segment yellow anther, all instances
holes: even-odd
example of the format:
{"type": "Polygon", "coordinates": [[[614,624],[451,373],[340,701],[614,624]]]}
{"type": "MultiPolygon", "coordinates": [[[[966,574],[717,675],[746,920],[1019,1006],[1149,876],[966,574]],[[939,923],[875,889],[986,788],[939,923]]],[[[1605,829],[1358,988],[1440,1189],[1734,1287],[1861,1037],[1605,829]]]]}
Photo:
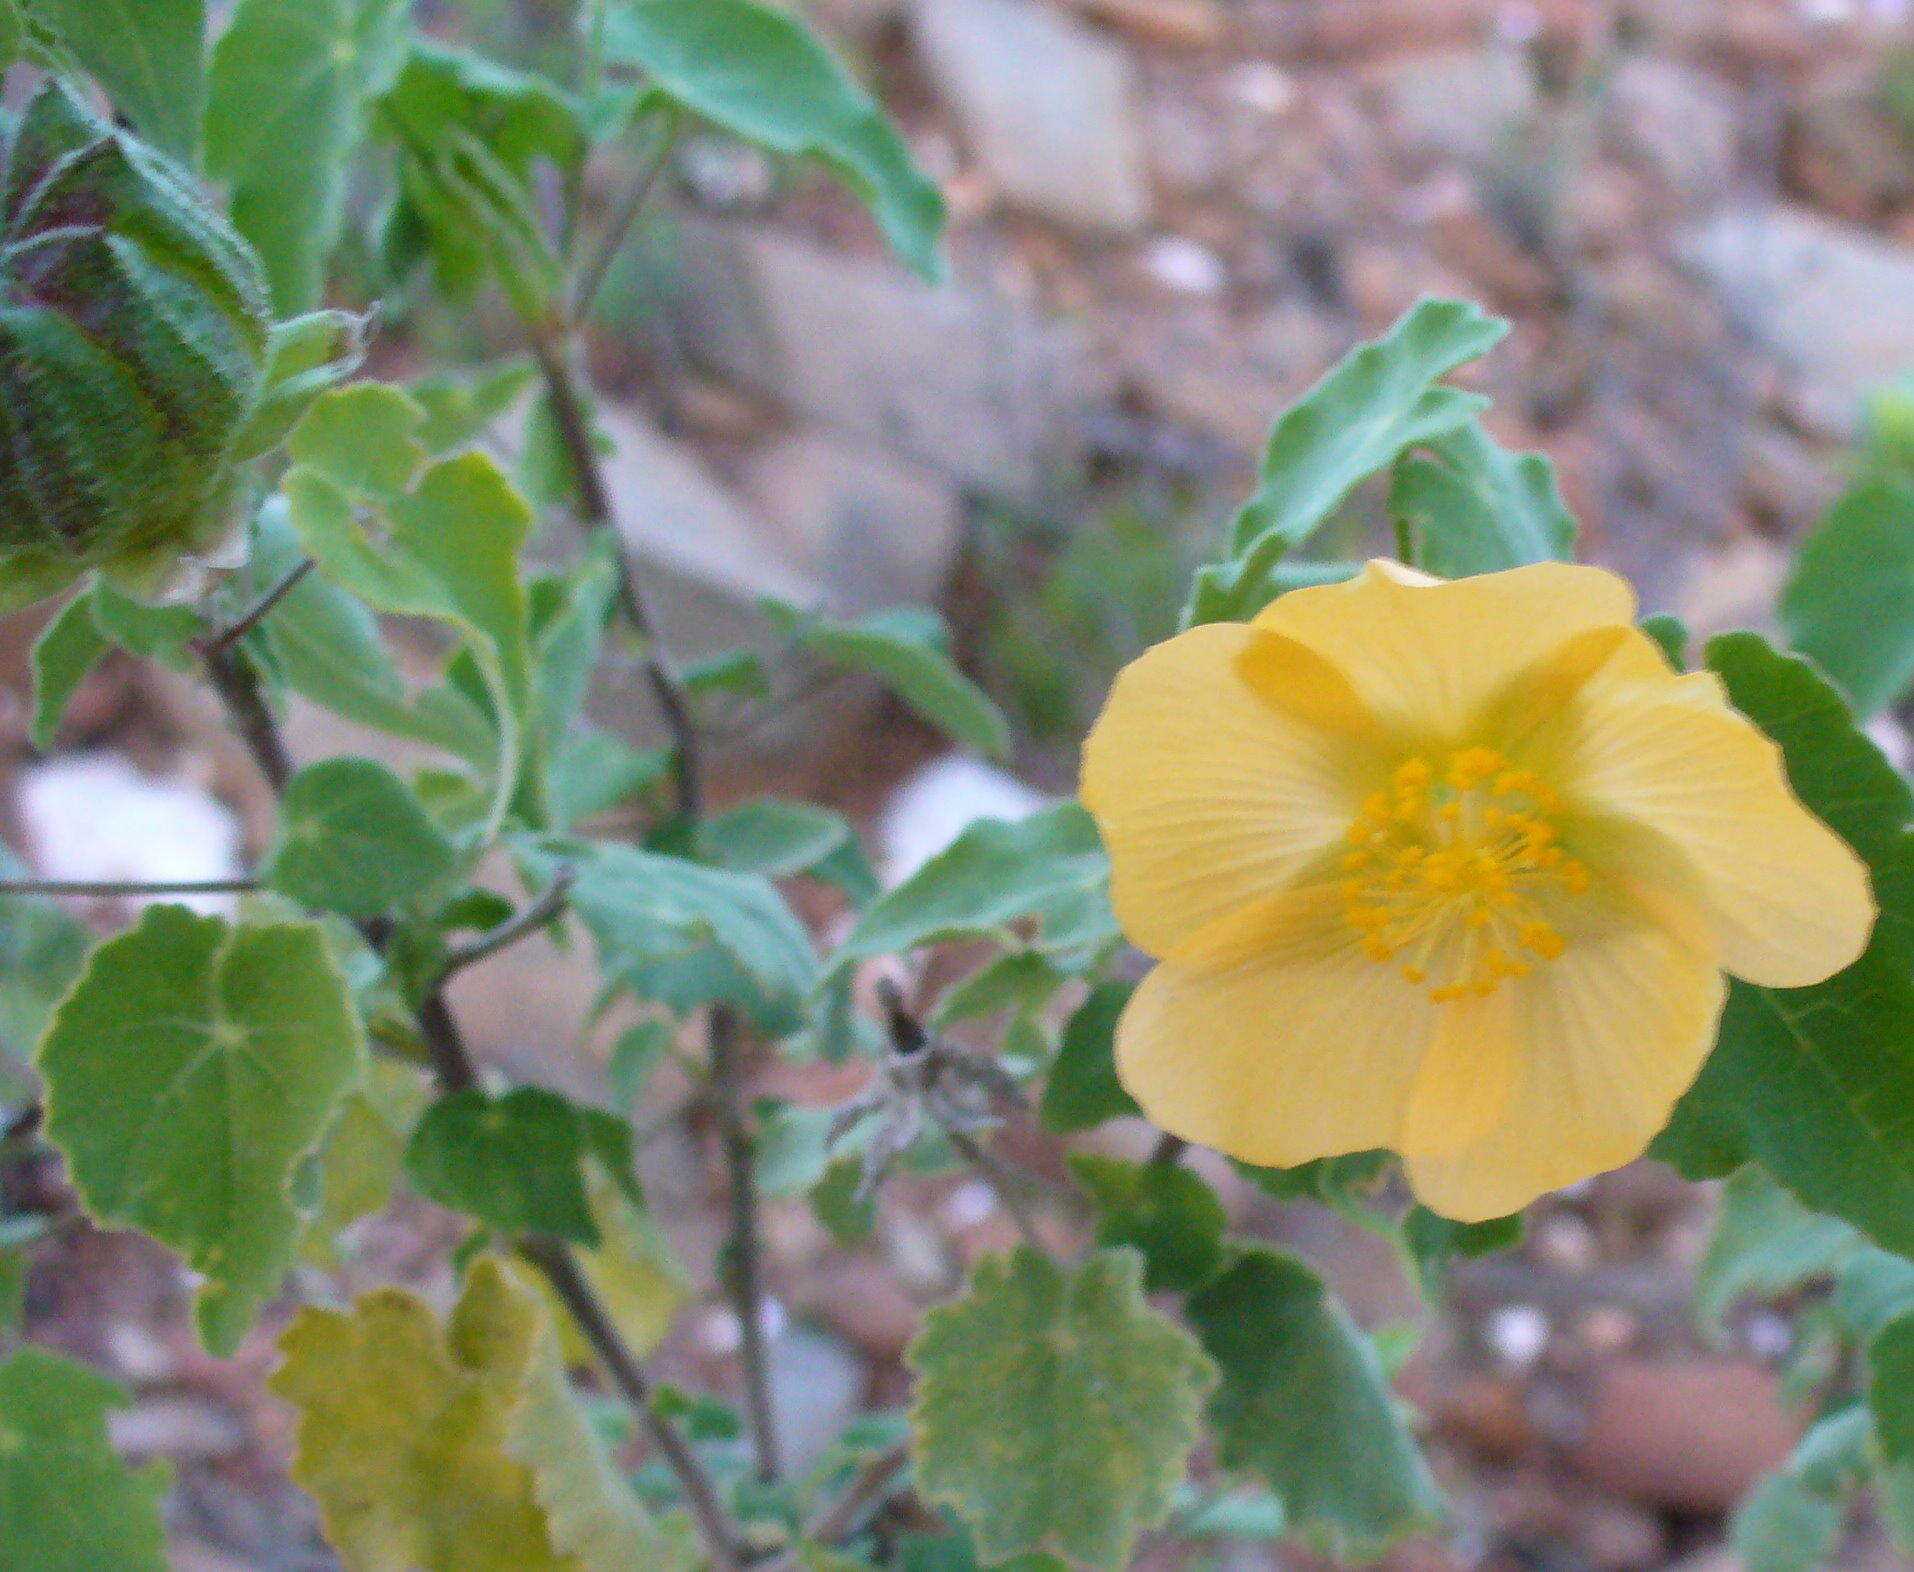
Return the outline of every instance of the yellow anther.
{"type": "Polygon", "coordinates": [[[1559,903],[1589,889],[1589,871],[1561,848],[1555,796],[1530,769],[1514,769],[1493,749],[1470,746],[1442,759],[1407,758],[1392,769],[1384,789],[1369,794],[1349,826],[1337,887],[1346,923],[1366,954],[1379,962],[1394,961],[1407,948],[1415,959],[1398,970],[1436,1004],[1492,995],[1504,980],[1529,977],[1536,966],[1559,957],[1568,946],[1552,919],[1559,903]]]}

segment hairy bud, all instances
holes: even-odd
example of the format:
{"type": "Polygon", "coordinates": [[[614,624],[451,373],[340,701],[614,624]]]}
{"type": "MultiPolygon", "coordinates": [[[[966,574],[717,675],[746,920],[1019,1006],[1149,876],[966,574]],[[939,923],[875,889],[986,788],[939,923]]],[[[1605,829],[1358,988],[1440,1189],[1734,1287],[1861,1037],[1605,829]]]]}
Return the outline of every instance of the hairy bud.
{"type": "Polygon", "coordinates": [[[161,566],[180,554],[201,551],[227,533],[236,500],[231,448],[258,394],[271,324],[267,294],[253,253],[206,203],[186,173],[154,150],[101,120],[65,84],[50,82],[21,116],[0,183],[0,555],[42,576],[99,565],[161,566]]]}

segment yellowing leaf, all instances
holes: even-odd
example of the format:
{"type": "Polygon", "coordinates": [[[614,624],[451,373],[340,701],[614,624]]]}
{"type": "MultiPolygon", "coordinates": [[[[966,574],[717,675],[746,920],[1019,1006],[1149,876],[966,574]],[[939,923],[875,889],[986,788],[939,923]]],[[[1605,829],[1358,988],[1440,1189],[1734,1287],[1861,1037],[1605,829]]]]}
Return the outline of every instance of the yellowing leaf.
{"type": "Polygon", "coordinates": [[[980,1263],[963,1298],[930,1311],[908,1357],[920,1383],[912,1411],[912,1443],[920,1495],[955,1512],[974,1534],[981,1560],[993,1563],[1027,1551],[1052,1550],[1074,1564],[1116,1572],[1128,1566],[1137,1533],[1165,1518],[1197,1434],[1199,1409],[1216,1378],[1215,1368],[1187,1333],[1151,1308],[1142,1297],[1141,1258],[1131,1251],[1102,1251],[1073,1272],[1028,1247],[980,1263]]]}
{"type": "Polygon", "coordinates": [[[420,1297],[395,1288],[362,1296],[349,1314],[308,1308],[281,1339],[286,1360],[271,1388],[302,1411],[293,1475],[317,1497],[328,1538],[349,1572],[612,1572],[613,1567],[685,1567],[677,1534],[659,1528],[618,1479],[566,1384],[554,1326],[538,1296],[501,1262],[483,1257],[471,1267],[459,1301],[443,1327],[420,1297]]]}

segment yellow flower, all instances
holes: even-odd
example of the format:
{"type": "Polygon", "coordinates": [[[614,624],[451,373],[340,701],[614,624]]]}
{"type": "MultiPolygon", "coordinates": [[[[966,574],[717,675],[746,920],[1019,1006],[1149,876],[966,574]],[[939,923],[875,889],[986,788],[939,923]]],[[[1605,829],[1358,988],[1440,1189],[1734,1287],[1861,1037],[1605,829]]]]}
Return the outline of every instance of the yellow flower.
{"type": "Polygon", "coordinates": [[[1548,1190],[1619,1166],[1643,1152],[1713,1044],[1728,973],[1771,987],[1807,986],[1854,961],[1876,915],[1865,866],[1790,794],[1776,747],[1731,709],[1713,674],[1677,675],[1639,629],[1630,587],[1602,569],[1550,563],[1446,583],[1378,561],[1349,583],[1287,594],[1250,623],[1199,626],[1147,652],[1120,675],[1085,749],[1082,791],[1111,851],[1115,910],[1130,940],[1159,961],[1124,1013],[1115,1046],[1121,1080],[1160,1127],[1253,1163],[1280,1166],[1373,1147],[1401,1152],[1415,1193],[1442,1214],[1472,1220],[1510,1213],[1548,1190]]]}

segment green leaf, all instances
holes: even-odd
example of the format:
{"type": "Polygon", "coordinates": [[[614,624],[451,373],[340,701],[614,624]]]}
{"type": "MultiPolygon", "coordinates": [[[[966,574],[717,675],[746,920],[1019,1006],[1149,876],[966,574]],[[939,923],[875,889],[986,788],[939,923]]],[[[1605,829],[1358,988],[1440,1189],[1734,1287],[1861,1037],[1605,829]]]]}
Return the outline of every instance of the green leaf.
{"type": "Polygon", "coordinates": [[[1107,905],[1108,860],[1089,814],[1075,803],[1062,803],[1041,810],[1020,821],[980,820],[973,823],[947,848],[875,902],[863,914],[838,955],[839,964],[967,937],[1004,939],[1012,923],[1035,921],[1050,948],[1081,945],[1115,936],[1107,905]]]}
{"type": "Polygon", "coordinates": [[[1139,1107],[1118,1079],[1113,1054],[1115,1028],[1135,985],[1118,979],[1097,983],[1072,1016],[1063,1033],[1059,1050],[1042,1095],[1040,1111],[1044,1123],[1060,1134],[1075,1133],[1114,1118],[1142,1115],[1139,1107]]]}
{"type": "Polygon", "coordinates": [[[288,448],[291,459],[351,494],[382,498],[397,496],[410,484],[428,455],[418,435],[426,424],[426,412],[402,390],[377,382],[364,382],[326,393],[311,404],[291,431],[288,448]]]}
{"type": "Polygon", "coordinates": [[[1818,1488],[1794,1473],[1783,1471],[1761,1481],[1736,1511],[1730,1540],[1745,1572],[1816,1572],[1830,1565],[1848,1512],[1843,1498],[1818,1488]]]}
{"type": "MultiPolygon", "coordinates": [[[[375,618],[361,601],[318,575],[309,573],[275,607],[258,632],[273,674],[294,691],[346,719],[447,751],[475,765],[487,762],[495,746],[489,722],[465,697],[445,688],[410,693],[387,651],[375,618]]],[[[256,594],[289,570],[304,554],[282,499],[271,499],[260,514],[250,571],[257,575],[256,594]]]]}
{"type": "Polygon", "coordinates": [[[615,1565],[680,1568],[678,1559],[652,1561],[651,1522],[603,1461],[587,1422],[575,1412],[541,1300],[493,1259],[475,1261],[448,1324],[441,1326],[421,1298],[390,1288],[360,1297],[349,1314],[306,1308],[281,1339],[284,1361],[269,1381],[273,1392],[299,1410],[298,1447],[293,1474],[317,1498],[328,1539],[349,1568],[418,1568],[422,1572],[610,1572],[615,1565]]]}
{"type": "Polygon", "coordinates": [[[513,172],[524,175],[541,159],[562,171],[574,168],[586,154],[587,137],[578,106],[545,81],[459,48],[422,38],[414,40],[397,79],[382,97],[380,106],[404,136],[429,142],[455,127],[475,134],[513,172]]]}
{"type": "Polygon", "coordinates": [[[1872,1341],[1867,1350],[1868,1377],[1867,1404],[1871,1419],[1876,1471],[1884,1511],[1903,1545],[1914,1541],[1914,1313],[1907,1313],[1889,1322],[1872,1341]]]}
{"type": "Polygon", "coordinates": [[[1427,1299],[1438,1302],[1445,1274],[1457,1259],[1473,1259],[1519,1246],[1525,1229],[1522,1215],[1466,1223],[1443,1217],[1418,1203],[1400,1221],[1401,1242],[1427,1299]]]}
{"type": "Polygon", "coordinates": [[[456,849],[432,821],[410,789],[385,766],[367,758],[349,757],[322,761],[298,772],[285,789],[276,839],[261,869],[262,881],[306,906],[359,919],[376,917],[430,898],[435,887],[455,871],[456,849]]]}
{"type": "Polygon", "coordinates": [[[0,0],[0,71],[4,71],[16,62],[22,51],[27,37],[25,22],[14,0],[0,0]]]}
{"type": "Polygon", "coordinates": [[[50,750],[60,721],[75,692],[112,646],[99,630],[93,616],[91,594],[83,593],[74,596],[44,628],[32,649],[33,703],[30,737],[36,748],[50,750]]]}
{"type": "Polygon", "coordinates": [[[133,1472],[114,1453],[108,1435],[108,1415],[131,1401],[122,1387],[86,1368],[37,1348],[25,1347],[0,1363],[0,1504],[4,1504],[6,1567],[16,1572],[166,1572],[161,1506],[170,1486],[170,1471],[161,1463],[133,1472]]]}
{"type": "Polygon", "coordinates": [[[1384,337],[1357,350],[1329,372],[1277,421],[1263,455],[1259,490],[1234,521],[1228,561],[1200,575],[1184,620],[1188,623],[1248,617],[1269,599],[1264,579],[1282,558],[1309,539],[1360,481],[1389,467],[1407,449],[1453,433],[1475,419],[1488,405],[1482,397],[1439,385],[1439,379],[1494,347],[1508,326],[1462,301],[1424,300],[1411,309],[1384,337]]]}
{"type": "Polygon", "coordinates": [[[950,1508],[973,1531],[981,1557],[994,1561],[1025,1552],[1052,1551],[1074,1564],[1116,1572],[1128,1566],[1138,1532],[1165,1519],[1197,1435],[1199,1410],[1216,1374],[1187,1333],[1149,1307],[1142,1297],[1141,1259],[1129,1251],[1100,1251],[1072,1272],[1025,1246],[1009,1257],[980,1260],[962,1299],[930,1310],[906,1358],[919,1382],[910,1417],[918,1493],[928,1502],[950,1508]]]}
{"type": "Polygon", "coordinates": [[[828,660],[869,673],[885,683],[926,720],[960,744],[986,756],[1000,759],[1009,751],[1007,724],[990,699],[953,665],[948,654],[948,632],[941,618],[925,608],[901,607],[875,613],[853,623],[832,622],[768,599],[760,604],[774,625],[801,647],[828,660]]]}
{"type": "Polygon", "coordinates": [[[431,1098],[430,1084],[422,1071],[393,1059],[375,1058],[368,1064],[365,1084],[347,1093],[317,1152],[314,1204],[305,1224],[301,1248],[307,1258],[332,1269],[339,1265],[338,1238],[354,1222],[382,1211],[390,1201],[404,1165],[404,1152],[411,1133],[431,1098]]]}
{"type": "Polygon", "coordinates": [[[1862,1246],[1858,1234],[1841,1220],[1810,1211],[1760,1168],[1750,1166],[1730,1175],[1723,1188],[1715,1229],[1696,1274],[1694,1302],[1697,1320],[1706,1328],[1719,1334],[1733,1305],[1745,1299],[1778,1299],[1793,1293],[1810,1280],[1831,1275],[1862,1246]]]}
{"type": "Polygon", "coordinates": [[[612,58],[642,71],[650,89],[732,133],[781,154],[818,159],[858,194],[900,256],[923,275],[936,279],[943,269],[938,243],[944,220],[944,201],[936,186],[915,164],[903,142],[869,94],[855,82],[803,22],[782,9],[752,0],[615,0],[604,14],[605,43],[612,58]]]}
{"type": "Polygon", "coordinates": [[[671,774],[672,752],[664,748],[638,750],[610,733],[588,728],[566,736],[546,763],[550,822],[567,831],[581,822],[629,802],[671,774]]]}
{"type": "Polygon", "coordinates": [[[1502,448],[1475,422],[1470,422],[1398,458],[1392,473],[1390,508],[1393,515],[1409,524],[1417,544],[1416,565],[1445,579],[1492,572],[1572,555],[1577,525],[1559,495],[1553,463],[1540,453],[1513,454],[1502,448]]]}
{"type": "Polygon", "coordinates": [[[952,988],[939,1002],[929,1024],[938,1030],[1009,1009],[1022,1014],[1042,1009],[1069,978],[1044,956],[1034,951],[1017,951],[997,957],[952,988]]]}
{"type": "Polygon", "coordinates": [[[348,157],[360,138],[365,103],[379,92],[402,61],[411,8],[407,0],[238,0],[226,30],[214,46],[207,82],[205,141],[207,171],[227,185],[232,221],[259,254],[280,316],[310,311],[320,300],[326,267],[342,216],[348,157]]]}
{"type": "MultiPolygon", "coordinates": [[[[49,1016],[83,966],[92,938],[85,926],[59,903],[42,897],[0,896],[0,1098],[27,1093],[25,1070],[49,1016]]],[[[25,878],[29,871],[5,848],[0,846],[0,877],[25,878]]]]}
{"type": "Polygon", "coordinates": [[[538,380],[537,370],[520,359],[511,359],[473,376],[448,371],[434,372],[407,384],[406,392],[425,413],[426,421],[418,436],[433,457],[473,444],[517,405],[538,380]]]}
{"type": "Polygon", "coordinates": [[[601,1242],[589,1194],[589,1164],[596,1162],[615,1180],[632,1188],[631,1131],[623,1120],[541,1088],[521,1087],[496,1098],[477,1088],[447,1094],[426,1111],[407,1146],[406,1165],[420,1192],[443,1206],[468,1213],[504,1235],[547,1234],[594,1247],[601,1242]]]}
{"type": "Polygon", "coordinates": [[[328,310],[314,312],[278,323],[271,329],[259,393],[243,428],[234,436],[231,457],[236,462],[257,457],[277,447],[300,421],[316,398],[335,387],[357,367],[362,355],[359,320],[347,313],[328,310]]]}
{"type": "Polygon", "coordinates": [[[1907,923],[1914,914],[1914,803],[1907,786],[1854,725],[1838,695],[1804,661],[1776,653],[1753,634],[1716,638],[1708,648],[1708,664],[1723,678],[1733,703],[1779,743],[1795,794],[1852,845],[1871,869],[1882,913],[1866,953],[1850,968],[1814,987],[1780,991],[1733,982],[1714,1051],[1653,1151],[1689,1177],[1719,1177],[1746,1161],[1757,1161],[1809,1206],[1844,1219],[1890,1249],[1914,1253],[1914,985],[1907,923]]]}
{"type": "Polygon", "coordinates": [[[1068,1158],[1071,1175],[1094,1198],[1103,1213],[1095,1236],[1099,1246],[1127,1246],[1138,1250],[1145,1260],[1145,1291],[1193,1290],[1214,1275],[1224,1262],[1223,1236],[1230,1218],[1211,1186],[1178,1163],[1150,1161],[1135,1163],[1103,1154],[1077,1153],[1068,1158]]]}
{"type": "Polygon", "coordinates": [[[99,946],[49,1026],[39,1050],[49,1139],[63,1154],[88,1211],[104,1225],[138,1227],[182,1254],[205,1278],[195,1307],[202,1340],[215,1354],[230,1355],[292,1260],[299,1219],[288,1188],[360,1071],[364,1046],[346,987],[319,927],[292,923],[230,925],[174,906],[150,906],[137,926],[99,946]]]}
{"type": "Polygon", "coordinates": [[[1778,605],[1778,617],[1794,648],[1814,661],[1866,716],[1894,703],[1914,681],[1914,486],[1876,478],[1858,485],[1839,500],[1819,529],[1802,544],[1778,605]]]}
{"type": "Polygon", "coordinates": [[[32,23],[52,34],[99,82],[114,106],[145,138],[190,166],[196,159],[202,98],[203,0],[24,0],[23,10],[32,23]]]}
{"type": "Polygon", "coordinates": [[[796,1028],[818,979],[817,959],[808,934],[776,889],[762,878],[709,868],[681,858],[612,845],[553,842],[558,853],[580,852],[570,905],[594,937],[606,979],[683,1014],[715,1000],[725,1000],[746,1011],[762,1031],[779,1034],[796,1028]]]}
{"type": "Polygon", "coordinates": [[[842,815],[807,804],[760,798],[714,816],[700,826],[699,836],[702,853],[717,865],[730,871],[783,879],[813,870],[853,839],[852,830],[842,815]]]}
{"type": "Polygon", "coordinates": [[[1255,1471],[1282,1499],[1292,1525],[1337,1558],[1367,1557],[1434,1517],[1439,1500],[1388,1384],[1375,1349],[1311,1269],[1289,1256],[1253,1249],[1186,1303],[1186,1315],[1222,1374],[1209,1411],[1225,1467],[1255,1471]]]}

